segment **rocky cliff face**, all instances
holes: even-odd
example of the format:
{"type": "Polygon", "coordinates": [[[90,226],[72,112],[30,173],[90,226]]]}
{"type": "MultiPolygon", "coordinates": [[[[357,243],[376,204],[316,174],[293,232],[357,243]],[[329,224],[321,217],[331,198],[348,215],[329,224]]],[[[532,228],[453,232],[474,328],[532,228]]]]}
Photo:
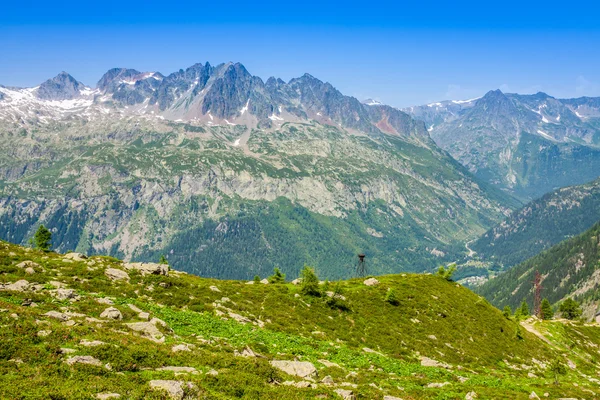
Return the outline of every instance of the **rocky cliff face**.
{"type": "Polygon", "coordinates": [[[522,199],[536,198],[558,187],[584,183],[600,175],[600,132],[597,115],[600,110],[597,100],[588,98],[565,100],[556,99],[544,93],[529,95],[505,94],[498,90],[488,93],[480,99],[434,103],[424,106],[407,108],[407,112],[427,123],[432,137],[438,145],[447,151],[476,175],[522,199]]]}
{"type": "Polygon", "coordinates": [[[452,257],[455,242],[480,234],[506,213],[504,196],[479,185],[472,176],[432,142],[423,124],[396,109],[382,105],[366,105],[307,74],[288,83],[272,78],[265,83],[249,74],[241,64],[199,64],[166,76],[127,69],[112,69],[103,76],[95,90],[87,88],[74,100],[49,102],[36,97],[33,89],[0,89],[7,98],[0,103],[0,140],[8,151],[0,157],[0,236],[16,242],[25,242],[39,222],[53,228],[56,248],[117,255],[130,259],[151,261],[165,253],[177,267],[205,275],[245,278],[270,271],[276,265],[293,272],[307,262],[319,266],[325,276],[338,277],[351,275],[357,252],[367,251],[372,273],[400,270],[427,270],[452,257]]]}

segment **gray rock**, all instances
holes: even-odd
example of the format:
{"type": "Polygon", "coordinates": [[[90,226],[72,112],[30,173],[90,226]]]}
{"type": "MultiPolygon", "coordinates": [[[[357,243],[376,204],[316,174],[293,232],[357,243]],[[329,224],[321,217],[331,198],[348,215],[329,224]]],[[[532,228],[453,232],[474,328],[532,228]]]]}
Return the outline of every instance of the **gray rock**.
{"type": "Polygon", "coordinates": [[[301,377],[301,378],[312,377],[316,374],[317,371],[315,367],[312,363],[304,361],[273,360],[271,362],[272,366],[290,375],[301,377]]]}
{"type": "Polygon", "coordinates": [[[54,295],[58,300],[63,300],[61,301],[68,300],[75,300],[79,297],[75,291],[76,290],[70,289],[58,288],[60,289],[57,289],[54,295]]]}
{"type": "Polygon", "coordinates": [[[73,365],[78,363],[83,364],[85,364],[97,366],[101,366],[103,365],[100,360],[97,359],[91,356],[73,356],[64,361],[69,365],[73,365]]]}
{"type": "Polygon", "coordinates": [[[157,390],[166,392],[171,399],[183,400],[184,396],[184,386],[183,382],[179,381],[169,380],[151,380],[149,383],[150,388],[157,390]]]}
{"type": "Polygon", "coordinates": [[[135,270],[139,271],[143,275],[152,275],[150,274],[159,275],[163,275],[168,276],[169,266],[165,264],[151,263],[145,263],[137,262],[135,263],[124,263],[123,265],[125,269],[130,270],[135,270]]]}
{"type": "Polygon", "coordinates": [[[112,268],[107,268],[105,271],[105,275],[111,280],[115,281],[120,280],[128,280],[130,279],[128,274],[124,271],[118,269],[112,268]]]}
{"type": "Polygon", "coordinates": [[[164,367],[158,368],[155,370],[160,371],[171,371],[177,373],[185,373],[198,374],[198,372],[195,368],[191,367],[171,366],[168,366],[164,367]]]}
{"type": "Polygon", "coordinates": [[[21,268],[29,268],[27,267],[34,268],[40,268],[42,267],[38,264],[32,261],[28,260],[22,262],[17,264],[16,267],[21,268]]]}
{"type": "Polygon", "coordinates": [[[87,259],[87,256],[81,253],[72,252],[64,255],[64,258],[73,260],[74,261],[83,261],[87,259]]]}
{"type": "Polygon", "coordinates": [[[62,313],[53,310],[44,314],[44,316],[45,316],[56,319],[62,322],[67,321],[71,318],[66,314],[62,313]]]}
{"type": "Polygon", "coordinates": [[[120,394],[116,393],[99,393],[95,395],[96,399],[100,400],[104,400],[120,398],[121,396],[120,394]]]}
{"type": "Polygon", "coordinates": [[[110,307],[106,309],[100,314],[100,318],[112,319],[117,320],[122,320],[122,313],[116,308],[114,307],[110,307]]]}
{"type": "Polygon", "coordinates": [[[468,392],[465,397],[465,400],[474,400],[478,397],[476,393],[477,392],[472,391],[470,392],[468,392]]]}
{"type": "Polygon", "coordinates": [[[135,331],[139,332],[145,337],[149,339],[158,343],[161,343],[165,341],[164,334],[155,326],[158,324],[165,326],[167,325],[164,322],[156,318],[154,318],[147,322],[142,322],[130,323],[126,324],[129,328],[135,331]]]}
{"type": "Polygon", "coordinates": [[[363,283],[367,286],[375,286],[379,284],[380,283],[377,279],[373,278],[368,278],[370,279],[366,279],[363,283]]]}
{"type": "Polygon", "coordinates": [[[344,400],[355,400],[356,398],[352,390],[342,389],[337,389],[336,388],[335,393],[339,396],[344,400]]]}
{"type": "Polygon", "coordinates": [[[30,284],[28,281],[24,280],[20,280],[14,283],[0,284],[0,291],[12,291],[21,292],[28,291],[30,288],[30,284]]]}

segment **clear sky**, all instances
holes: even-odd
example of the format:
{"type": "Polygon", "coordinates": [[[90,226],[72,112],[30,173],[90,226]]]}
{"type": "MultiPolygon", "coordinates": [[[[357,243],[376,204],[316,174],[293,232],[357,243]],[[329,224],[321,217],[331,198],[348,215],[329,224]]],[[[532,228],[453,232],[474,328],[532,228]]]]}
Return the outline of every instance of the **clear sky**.
{"type": "Polygon", "coordinates": [[[166,74],[199,62],[219,63],[238,60],[253,74],[265,79],[275,76],[288,80],[306,72],[332,84],[344,93],[363,99],[369,97],[400,107],[447,99],[463,99],[477,97],[492,89],[523,93],[543,91],[557,97],[600,96],[600,5],[588,0],[574,2],[532,1],[394,1],[330,2],[281,0],[256,2],[230,0],[154,2],[106,1],[98,2],[6,0],[0,7],[0,84],[11,86],[34,86],[64,70],[89,86],[94,86],[104,72],[113,67],[127,67],[166,74]]]}

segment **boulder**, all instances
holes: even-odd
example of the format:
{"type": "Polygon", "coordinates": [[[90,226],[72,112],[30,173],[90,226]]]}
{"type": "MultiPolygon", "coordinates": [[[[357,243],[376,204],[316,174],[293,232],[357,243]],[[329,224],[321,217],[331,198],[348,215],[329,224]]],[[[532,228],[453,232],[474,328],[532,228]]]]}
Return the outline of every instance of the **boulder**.
{"type": "Polygon", "coordinates": [[[72,252],[64,255],[65,260],[66,259],[69,259],[75,261],[83,261],[87,259],[87,256],[81,253],[72,252]]]}
{"type": "Polygon", "coordinates": [[[157,368],[156,371],[171,371],[176,373],[185,373],[198,374],[198,372],[195,368],[191,367],[171,366],[167,366],[165,367],[157,368]]]}
{"type": "Polygon", "coordinates": [[[539,396],[533,391],[532,391],[529,396],[529,400],[530,399],[540,400],[539,396]]]}
{"type": "Polygon", "coordinates": [[[210,286],[209,289],[212,291],[216,292],[220,292],[220,289],[217,287],[213,285],[214,286],[210,286]]]}
{"type": "Polygon", "coordinates": [[[298,285],[302,283],[302,278],[297,278],[293,280],[290,282],[294,285],[298,285]]]}
{"type": "Polygon", "coordinates": [[[29,290],[30,286],[29,282],[25,280],[19,280],[18,282],[12,283],[0,284],[0,291],[10,291],[23,292],[29,290]]]}
{"type": "Polygon", "coordinates": [[[25,272],[26,274],[31,275],[35,274],[35,272],[34,268],[31,267],[27,267],[25,270],[25,272]]]}
{"type": "Polygon", "coordinates": [[[180,381],[168,380],[151,380],[149,383],[150,388],[166,392],[171,399],[175,399],[180,400],[184,398],[184,383],[180,381]]]}
{"type": "Polygon", "coordinates": [[[262,284],[269,284],[269,283],[268,279],[264,278],[266,279],[263,279],[259,282],[262,284]]]}
{"type": "Polygon", "coordinates": [[[113,305],[114,303],[112,299],[108,298],[96,298],[95,301],[100,304],[113,305]]]}
{"type": "Polygon", "coordinates": [[[111,268],[107,268],[105,271],[105,275],[111,280],[113,281],[122,280],[130,280],[129,276],[126,272],[119,269],[111,268]]]}
{"type": "Polygon", "coordinates": [[[336,388],[335,393],[339,396],[344,400],[355,400],[356,398],[352,390],[342,389],[337,389],[336,388]]]}
{"type": "Polygon", "coordinates": [[[28,260],[26,261],[24,261],[16,265],[16,267],[24,269],[27,268],[41,268],[40,265],[32,261],[28,260]]]}
{"type": "Polygon", "coordinates": [[[445,382],[441,383],[430,383],[425,386],[428,388],[440,388],[442,387],[451,384],[448,382],[445,382]]]}
{"type": "Polygon", "coordinates": [[[384,395],[383,400],[402,400],[401,398],[393,396],[385,396],[384,395]]]}
{"type": "Polygon", "coordinates": [[[100,400],[104,400],[120,398],[121,397],[120,394],[116,393],[97,393],[95,397],[100,400]]]}
{"type": "Polygon", "coordinates": [[[375,286],[379,284],[380,283],[377,279],[373,278],[368,278],[362,283],[367,286],[375,286]]]}
{"type": "Polygon", "coordinates": [[[315,375],[317,371],[315,367],[312,363],[304,361],[273,360],[271,363],[272,366],[290,375],[297,376],[302,378],[311,377],[315,375]]]}
{"type": "Polygon", "coordinates": [[[100,314],[100,318],[111,319],[118,320],[122,320],[122,314],[117,308],[113,307],[110,307],[106,309],[100,314]]]}
{"type": "Polygon", "coordinates": [[[56,319],[63,322],[69,320],[70,318],[67,314],[61,313],[53,310],[44,314],[44,316],[45,316],[56,319]]]}
{"type": "Polygon", "coordinates": [[[91,356],[73,356],[64,361],[69,365],[73,365],[78,363],[83,364],[85,364],[97,366],[102,366],[102,365],[101,361],[91,356]]]}
{"type": "Polygon", "coordinates": [[[82,339],[79,344],[80,345],[86,347],[94,347],[104,345],[107,343],[97,340],[89,341],[85,339],[82,339]]]}
{"type": "Polygon", "coordinates": [[[172,347],[171,351],[174,352],[175,352],[188,351],[186,352],[192,351],[193,345],[185,344],[180,344],[172,347]]]}
{"type": "Polygon", "coordinates": [[[163,326],[167,326],[164,322],[156,318],[154,318],[147,322],[142,322],[130,323],[126,324],[129,328],[135,331],[141,333],[145,337],[149,339],[158,343],[163,343],[165,339],[164,334],[158,329],[156,325],[159,324],[163,326]]]}
{"type": "Polygon", "coordinates": [[[422,356],[421,359],[421,365],[427,367],[434,367],[450,369],[452,367],[451,366],[445,363],[434,360],[424,356],[422,356]]]}
{"type": "Polygon", "coordinates": [[[146,263],[137,262],[133,263],[124,263],[123,265],[125,269],[130,270],[135,270],[139,271],[143,275],[163,275],[168,276],[169,266],[165,264],[151,263],[146,263]]]}
{"type": "Polygon", "coordinates": [[[465,400],[474,400],[478,397],[477,396],[476,392],[472,391],[470,392],[468,392],[465,397],[465,400]]]}
{"type": "Polygon", "coordinates": [[[328,385],[332,385],[334,383],[333,379],[330,375],[326,375],[321,381],[321,383],[328,385]]]}
{"type": "Polygon", "coordinates": [[[54,296],[59,300],[63,300],[61,301],[68,300],[75,300],[79,297],[75,291],[76,290],[70,289],[58,288],[54,294],[54,296]]]}

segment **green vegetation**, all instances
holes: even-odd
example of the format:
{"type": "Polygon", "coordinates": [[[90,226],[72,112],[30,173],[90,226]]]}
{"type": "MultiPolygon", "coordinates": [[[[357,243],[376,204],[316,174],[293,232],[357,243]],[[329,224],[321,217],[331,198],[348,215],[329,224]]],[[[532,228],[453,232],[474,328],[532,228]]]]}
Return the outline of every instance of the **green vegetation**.
{"type": "Polygon", "coordinates": [[[547,298],[544,298],[541,303],[540,308],[540,317],[544,320],[548,320],[553,318],[554,314],[552,307],[550,303],[547,298]]]}
{"type": "Polygon", "coordinates": [[[52,233],[43,225],[40,225],[37,230],[33,238],[32,242],[35,248],[45,251],[49,251],[51,248],[52,233]]]}
{"type": "Polygon", "coordinates": [[[437,275],[442,278],[448,281],[452,281],[453,279],[452,278],[457,268],[456,269],[456,264],[451,264],[451,265],[447,267],[441,266],[438,268],[437,275]]]}
{"type": "Polygon", "coordinates": [[[280,269],[276,267],[274,270],[274,274],[268,278],[269,283],[274,284],[285,283],[285,274],[282,273],[280,269]]]}
{"type": "Polygon", "coordinates": [[[306,295],[313,296],[317,297],[321,295],[321,292],[319,288],[319,281],[314,269],[308,266],[305,266],[302,271],[301,276],[301,292],[306,295]]]}
{"type": "Polygon", "coordinates": [[[485,261],[497,263],[506,268],[514,266],[569,238],[582,233],[591,228],[596,222],[600,221],[600,179],[596,179],[590,183],[558,189],[533,201],[516,211],[504,221],[484,234],[481,238],[471,244],[471,248],[485,261]]]}
{"type": "Polygon", "coordinates": [[[571,298],[568,298],[561,302],[559,309],[562,317],[571,320],[576,319],[580,317],[582,313],[581,307],[579,303],[571,298]]]}
{"type": "MultiPolygon", "coordinates": [[[[564,241],[559,244],[520,264],[490,280],[475,290],[499,307],[509,305],[514,307],[522,301],[533,303],[533,293],[532,288],[535,272],[538,271],[544,277],[542,294],[548,299],[551,304],[556,304],[568,298],[590,306],[589,312],[595,311],[594,303],[600,300],[600,293],[597,289],[597,272],[600,265],[600,223],[596,223],[590,230],[564,241]]],[[[588,318],[592,316],[588,313],[588,318]]]]}
{"type": "Polygon", "coordinates": [[[480,399],[527,399],[530,393],[549,393],[550,398],[598,396],[597,384],[587,379],[600,373],[595,359],[600,341],[599,328],[553,322],[538,322],[534,327],[552,341],[552,347],[464,287],[433,276],[413,274],[378,276],[379,285],[366,287],[361,278],[320,284],[314,270],[306,266],[301,277],[311,285],[286,283],[262,284],[201,278],[171,270],[168,275],[142,275],[135,269],[126,270],[118,259],[96,256],[82,261],[66,262],[60,254],[28,249],[0,242],[0,284],[23,280],[40,285],[33,290],[0,292],[0,398],[89,398],[97,393],[115,392],[132,399],[164,399],[164,394],[150,389],[149,381],[159,379],[177,380],[195,385],[185,389],[192,398],[246,398],[279,399],[337,398],[333,390],[341,388],[352,390],[358,398],[381,398],[385,395],[415,399],[455,399],[474,391],[480,399]],[[297,387],[281,383],[288,381],[300,385],[305,379],[288,375],[270,364],[271,360],[296,360],[311,362],[317,368],[314,387],[297,387]],[[126,324],[150,322],[138,313],[138,308],[165,323],[155,323],[163,339],[155,342],[129,328],[126,324]],[[547,366],[558,357],[566,356],[577,365],[577,371],[566,370],[559,387],[552,384],[554,376],[547,366]],[[100,361],[100,365],[68,364],[64,361],[75,356],[91,356],[100,361]],[[110,280],[106,274],[108,267],[127,272],[129,280],[110,280]],[[100,317],[109,306],[119,310],[123,320],[100,317]],[[72,289],[74,298],[63,300],[58,297],[57,285],[72,289]],[[37,264],[32,276],[16,265],[28,260],[37,264]],[[194,368],[199,374],[162,370],[165,366],[194,368]],[[50,311],[65,313],[66,322],[45,315],[50,311]],[[260,357],[240,356],[247,348],[260,357]],[[331,377],[333,385],[319,383],[326,375],[331,377]],[[91,347],[84,343],[95,341],[103,342],[91,347]],[[175,345],[190,350],[172,351],[175,345]],[[394,292],[395,306],[388,301],[394,292]],[[321,295],[317,298],[306,287],[321,295]]]}

